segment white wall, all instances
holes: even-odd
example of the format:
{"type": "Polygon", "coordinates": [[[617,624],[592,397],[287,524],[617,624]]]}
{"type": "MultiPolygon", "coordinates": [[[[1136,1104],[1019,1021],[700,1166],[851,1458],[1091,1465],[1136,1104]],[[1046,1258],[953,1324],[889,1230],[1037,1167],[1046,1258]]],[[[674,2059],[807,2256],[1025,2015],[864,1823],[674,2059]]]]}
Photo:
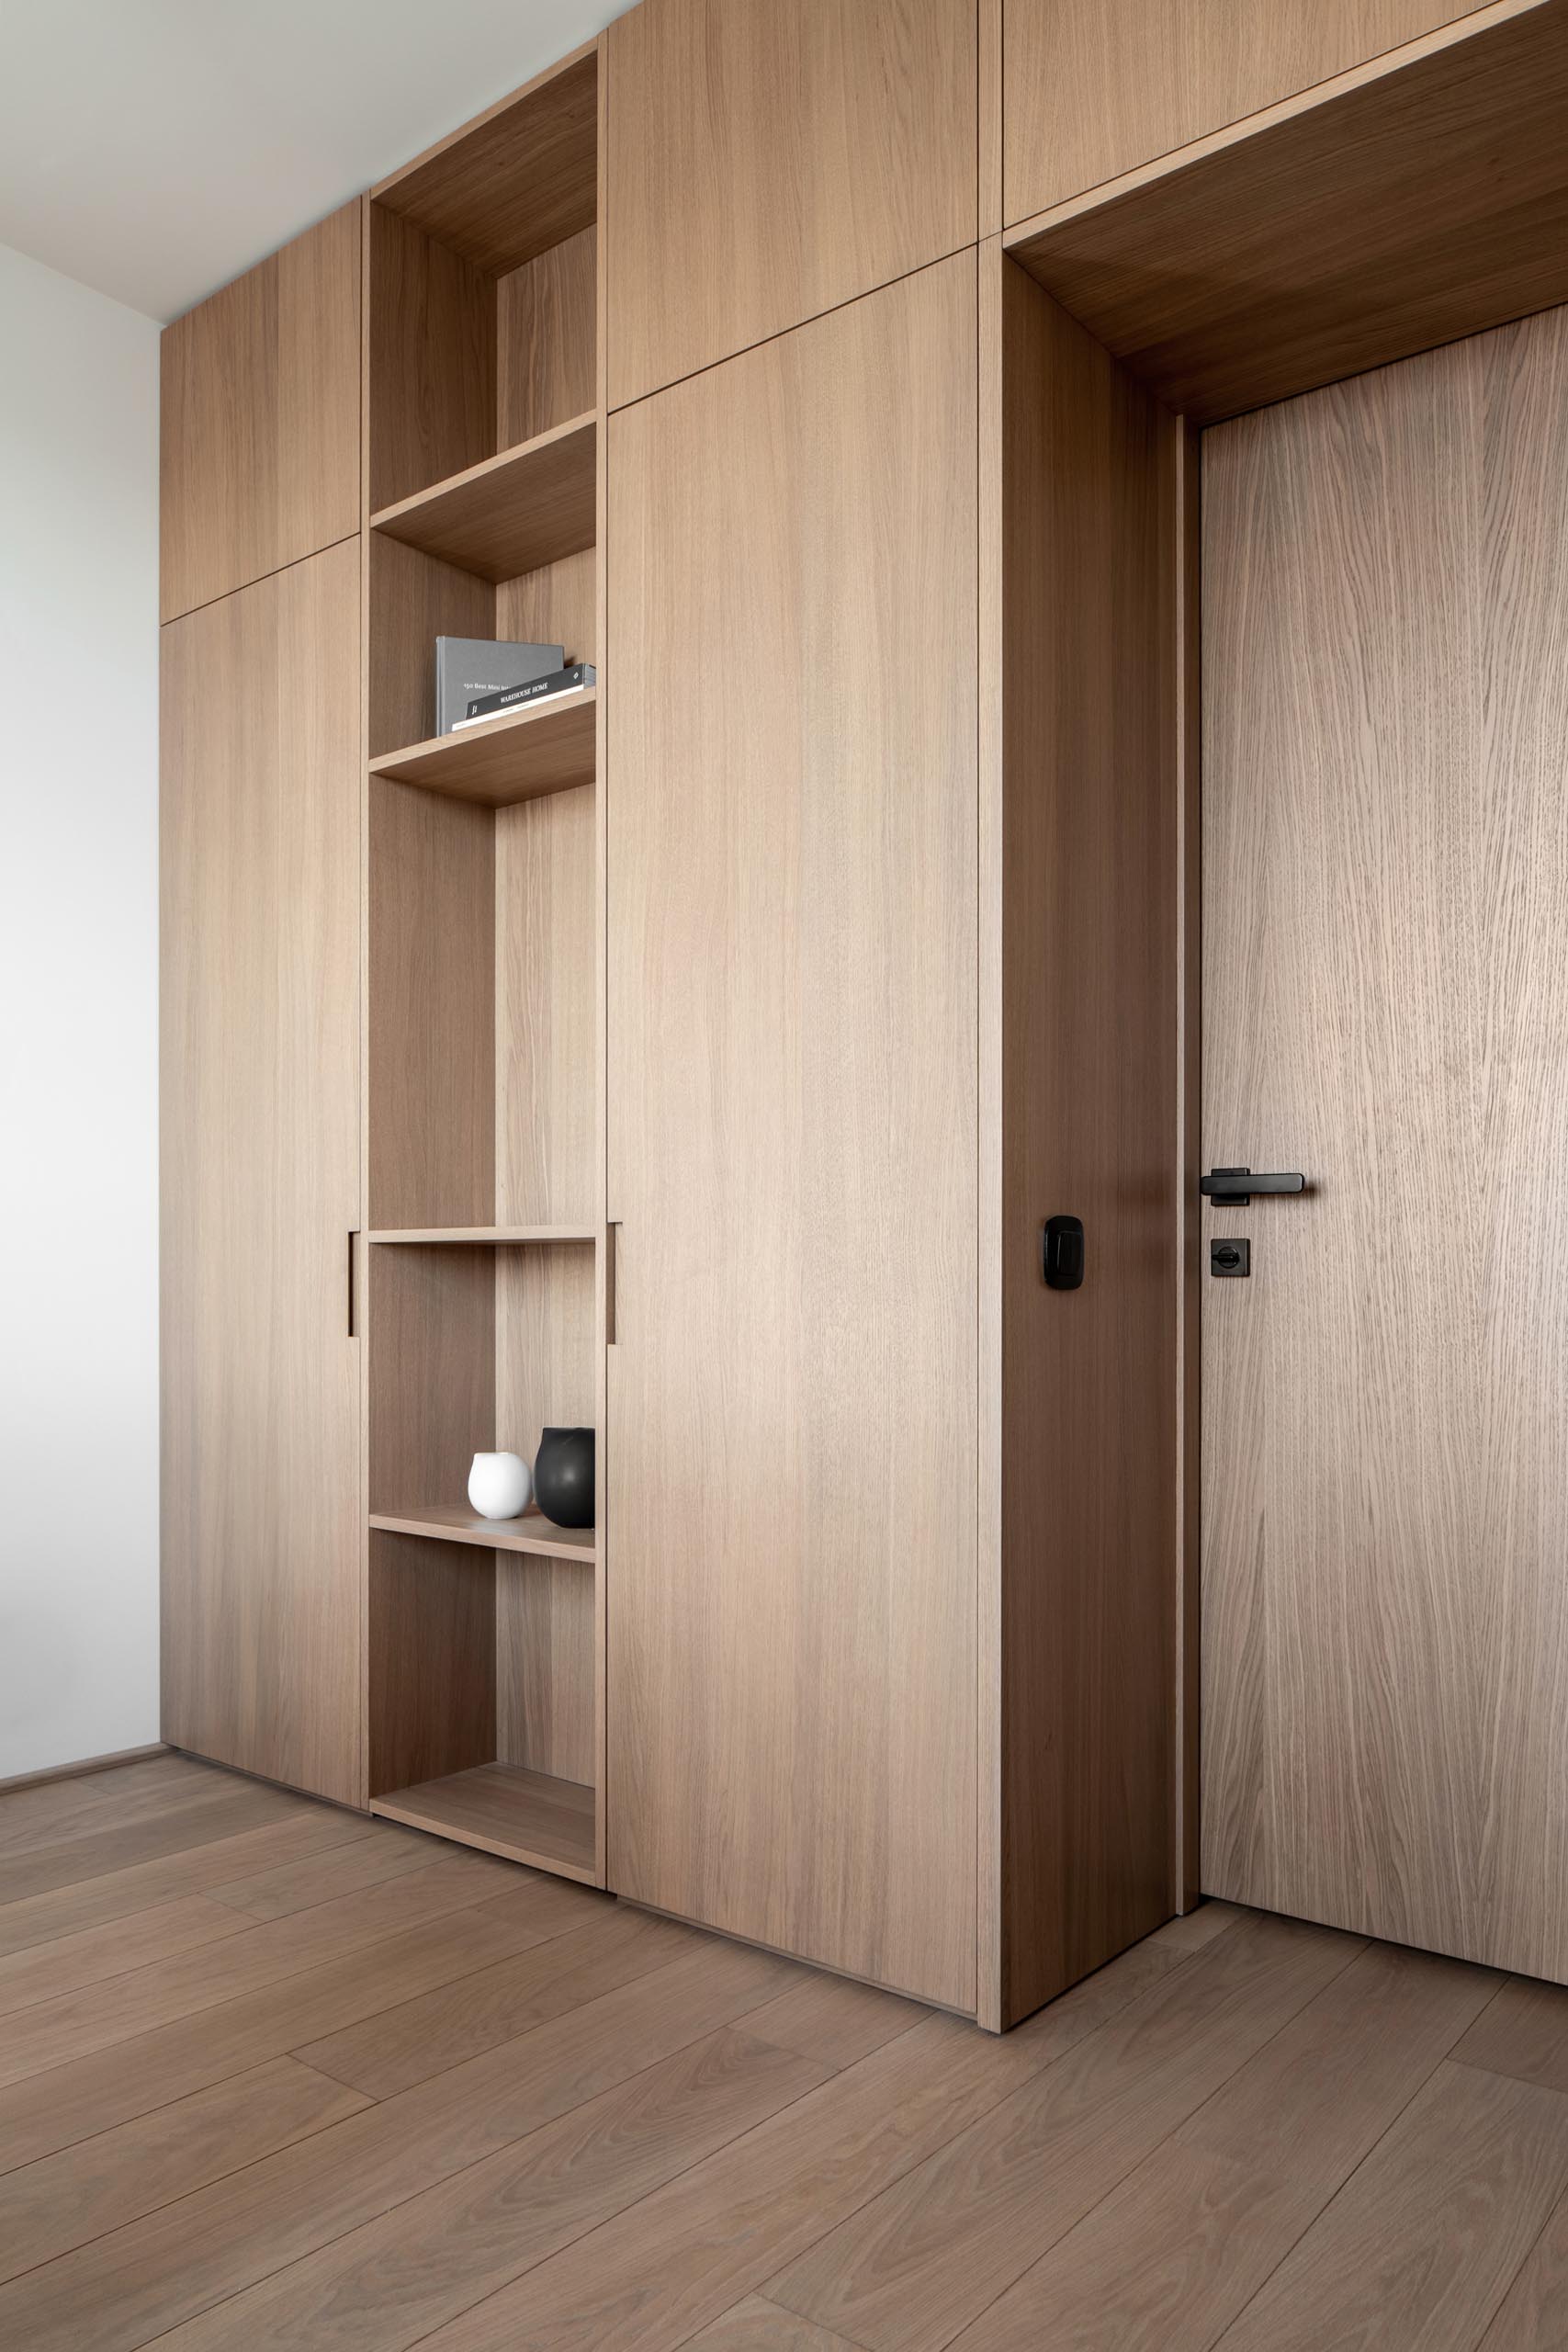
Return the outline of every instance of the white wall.
{"type": "Polygon", "coordinates": [[[0,245],[0,1777],[150,1742],[158,1737],[157,1163],[157,494],[158,327],[151,321],[0,245]]]}

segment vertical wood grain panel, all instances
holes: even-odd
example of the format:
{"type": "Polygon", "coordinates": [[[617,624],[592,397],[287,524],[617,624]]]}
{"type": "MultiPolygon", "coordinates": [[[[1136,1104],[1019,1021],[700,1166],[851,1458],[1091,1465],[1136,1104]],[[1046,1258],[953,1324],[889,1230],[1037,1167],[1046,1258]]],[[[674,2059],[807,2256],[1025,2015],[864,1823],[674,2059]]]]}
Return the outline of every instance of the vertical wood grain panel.
{"type": "Polygon", "coordinates": [[[1568,1539],[1568,1326],[1562,1312],[1562,1170],[1568,1141],[1568,813],[1562,750],[1568,726],[1568,313],[1559,310],[1238,420],[1204,436],[1204,1161],[1303,1170],[1309,1193],[1206,1213],[1205,1231],[1252,1239],[1251,1279],[1203,1283],[1204,1887],[1213,1892],[1545,1977],[1568,1976],[1568,1625],[1562,1567],[1568,1539]]]}
{"type": "MultiPolygon", "coordinates": [[[[501,1563],[495,1593],[499,1758],[581,1782],[595,1783],[594,1565],[525,1559],[501,1563]]],[[[496,1251],[496,1445],[534,1460],[544,1426],[592,1426],[596,1421],[598,1337],[594,1250],[576,1245],[496,1251]]],[[[578,1087],[586,1097],[593,1066],[591,1049],[574,1068],[578,1087]]]]}
{"type": "Polygon", "coordinates": [[[476,1548],[376,1530],[369,1544],[369,1794],[379,1795],[491,1762],[496,1755],[495,1554],[476,1548]]]}
{"type": "Polygon", "coordinates": [[[369,505],[373,513],[496,453],[497,311],[493,281],[484,272],[381,203],[371,202],[368,375],[369,505]]]}
{"type": "Polygon", "coordinates": [[[607,244],[613,341],[608,399],[616,407],[974,242],[976,235],[976,0],[771,0],[771,6],[732,6],[729,0],[646,0],[611,25],[607,244]]]}
{"type": "Polygon", "coordinates": [[[968,2010],[975,2007],[976,1376],[976,265],[963,254],[615,418],[609,462],[613,702],[609,772],[609,1213],[619,1224],[608,1468],[615,1559],[609,1623],[611,1884],[636,1898],[968,2010]],[[725,690],[688,691],[693,645],[725,690]]]}
{"type": "Polygon", "coordinates": [[[368,914],[369,1188],[371,1227],[396,1230],[495,1222],[494,817],[491,810],[378,777],[371,780],[369,804],[370,877],[368,914]]]}
{"type": "Polygon", "coordinates": [[[497,285],[497,447],[504,449],[595,408],[597,392],[595,354],[597,232],[592,227],[501,278],[497,285]]]}
{"type": "Polygon", "coordinates": [[[1009,225],[1475,10],[1479,0],[1007,0],[1004,11],[1005,220],[1009,225]]]}
{"type": "Polygon", "coordinates": [[[592,1220],[599,1191],[593,1162],[596,1132],[595,828],[592,785],[496,812],[495,1077],[497,1224],[581,1224],[592,1220]]]}
{"type": "Polygon", "coordinates": [[[162,992],[163,1731],[172,1744],[351,1804],[359,1793],[359,1370],[347,1320],[347,1236],[359,1220],[359,550],[356,537],[171,624],[163,631],[162,992]]]}
{"type": "Polygon", "coordinates": [[[359,528],[361,202],[356,198],[165,329],[161,346],[161,617],[166,621],[351,536],[359,528]]]}
{"type": "Polygon", "coordinates": [[[517,640],[563,644],[567,664],[599,661],[595,551],[589,549],[499,584],[495,591],[495,635],[517,640]]]}
{"type": "Polygon", "coordinates": [[[1169,1916],[1173,1758],[1176,1206],[1175,425],[1161,409],[1014,264],[1003,269],[1002,649],[1004,733],[1002,1156],[1002,1737],[1004,2014],[1024,2015],[1169,1916]],[[1077,1214],[1086,1227],[1086,1276],[1079,1290],[1050,1291],[1041,1279],[1041,1225],[1055,1212],[1077,1214]]]}

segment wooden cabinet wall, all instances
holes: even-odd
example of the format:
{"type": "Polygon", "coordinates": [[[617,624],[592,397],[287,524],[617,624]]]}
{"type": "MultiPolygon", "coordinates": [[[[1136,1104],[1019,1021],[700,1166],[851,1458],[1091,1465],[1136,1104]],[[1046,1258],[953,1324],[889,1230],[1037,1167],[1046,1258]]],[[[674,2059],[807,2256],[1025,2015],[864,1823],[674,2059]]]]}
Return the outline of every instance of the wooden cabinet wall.
{"type": "Polygon", "coordinates": [[[1003,12],[1004,218],[1010,225],[1473,11],[1477,0],[1007,0],[1003,12]]]}
{"type": "Polygon", "coordinates": [[[609,403],[619,406],[973,243],[976,235],[976,0],[644,0],[609,28],[608,199],[609,403]]]}
{"type": "Polygon", "coordinates": [[[617,1224],[616,1342],[610,1351],[609,1883],[624,1894],[964,2010],[975,2007],[976,1001],[976,264],[973,252],[947,260],[621,413],[610,447],[609,1215],[617,1224]],[[695,648],[713,691],[691,691],[695,648]]]}
{"type": "Polygon", "coordinates": [[[173,323],[162,339],[161,483],[162,526],[161,619],[170,619],[356,533],[359,527],[361,202],[356,198],[173,323]]]}
{"type": "Polygon", "coordinates": [[[357,537],[169,623],[162,636],[162,1266],[163,1729],[170,1743],[346,1804],[361,1803],[359,1360],[350,1324],[350,1233],[359,1223],[359,548],[357,537]]]}

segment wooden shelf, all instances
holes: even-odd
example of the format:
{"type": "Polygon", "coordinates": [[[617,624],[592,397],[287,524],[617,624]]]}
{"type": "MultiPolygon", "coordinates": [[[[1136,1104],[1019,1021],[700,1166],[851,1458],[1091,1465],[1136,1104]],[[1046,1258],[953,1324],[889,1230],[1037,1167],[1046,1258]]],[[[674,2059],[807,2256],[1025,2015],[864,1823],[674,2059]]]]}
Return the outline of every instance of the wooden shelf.
{"type": "Polygon", "coordinates": [[[544,701],[515,715],[380,756],[369,762],[371,774],[494,808],[508,806],[594,781],[596,686],[587,686],[544,701]]]}
{"type": "Polygon", "coordinates": [[[592,1563],[596,1556],[596,1530],[558,1527],[535,1510],[515,1520],[491,1521],[465,1507],[423,1506],[409,1512],[371,1512],[368,1522],[372,1529],[547,1557],[592,1563]]]}
{"type": "Polygon", "coordinates": [[[497,584],[578,553],[594,545],[596,415],[590,412],[373,514],[372,528],[497,584]]]}
{"type": "Polygon", "coordinates": [[[509,1859],[595,1884],[595,1794],[592,1787],[510,1765],[492,1763],[370,1799],[371,1814],[429,1831],[509,1859]]]}
{"type": "Polygon", "coordinates": [[[586,1226],[537,1226],[530,1227],[482,1227],[372,1230],[366,1237],[371,1245],[534,1245],[592,1244],[598,1238],[595,1227],[586,1226]]]}

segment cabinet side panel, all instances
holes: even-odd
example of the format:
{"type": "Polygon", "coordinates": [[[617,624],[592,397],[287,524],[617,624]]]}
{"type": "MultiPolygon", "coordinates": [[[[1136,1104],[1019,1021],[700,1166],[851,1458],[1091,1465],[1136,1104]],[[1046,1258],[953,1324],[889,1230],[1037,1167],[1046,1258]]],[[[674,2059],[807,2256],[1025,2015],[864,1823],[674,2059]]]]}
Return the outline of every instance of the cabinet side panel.
{"type": "Polygon", "coordinates": [[[359,1775],[359,1381],[348,1316],[348,1234],[358,1224],[359,827],[358,539],[355,539],[171,624],[163,634],[162,972],[164,1733],[175,1744],[345,1803],[357,1802],[359,1775]]]}
{"type": "Polygon", "coordinates": [[[1173,421],[1010,262],[1004,266],[1003,511],[1004,840],[1003,870],[1003,1964],[1006,2020],[1023,2016],[1169,1915],[1173,1774],[1176,1410],[1176,853],[1173,421]],[[1059,1212],[1083,1218],[1086,1267],[1081,1288],[1048,1289],[1040,1261],[1043,1220],[1059,1212]]]}

